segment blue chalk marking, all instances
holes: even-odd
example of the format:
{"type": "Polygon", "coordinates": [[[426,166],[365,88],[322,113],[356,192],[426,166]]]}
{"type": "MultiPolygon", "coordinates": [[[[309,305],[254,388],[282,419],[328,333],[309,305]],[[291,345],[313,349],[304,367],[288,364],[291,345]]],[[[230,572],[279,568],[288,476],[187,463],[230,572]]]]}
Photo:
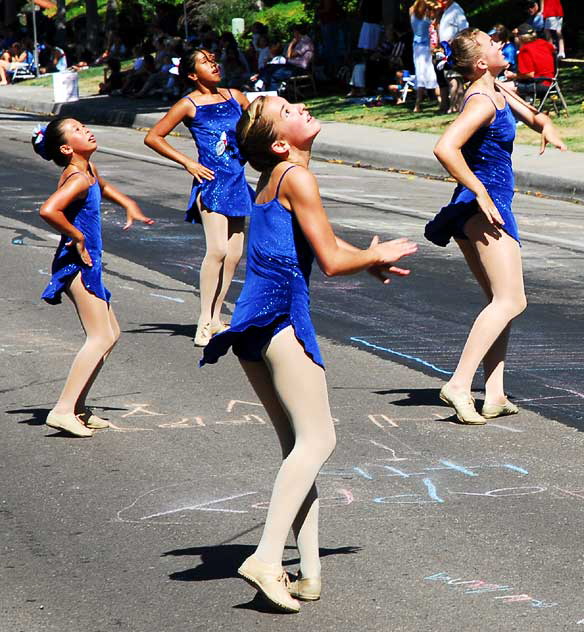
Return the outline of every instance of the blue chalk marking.
{"type": "Polygon", "coordinates": [[[369,474],[359,467],[355,467],[352,469],[368,480],[373,480],[373,477],[369,475],[369,474]]]}
{"type": "Polygon", "coordinates": [[[455,470],[468,476],[474,477],[478,476],[478,474],[462,466],[456,464],[452,462],[445,460],[438,461],[443,465],[447,467],[455,470]]]}
{"type": "Polygon", "coordinates": [[[432,479],[423,479],[423,482],[426,486],[428,491],[428,495],[435,501],[439,503],[444,503],[444,500],[440,498],[437,494],[437,491],[435,486],[431,480],[432,479]]]}
{"type": "Polygon", "coordinates": [[[512,464],[504,464],[503,468],[504,467],[511,470],[516,471],[523,474],[528,474],[528,471],[520,467],[516,466],[512,464]]]}
{"type": "Polygon", "coordinates": [[[372,348],[392,354],[402,358],[416,362],[433,370],[442,374],[448,375],[452,375],[452,372],[438,367],[420,358],[406,354],[384,347],[371,343],[363,339],[355,337],[351,337],[350,340],[372,348]]]}
{"type": "Polygon", "coordinates": [[[385,465],[383,465],[384,468],[393,472],[402,477],[407,478],[411,475],[407,473],[406,473],[399,469],[391,466],[385,465]]]}

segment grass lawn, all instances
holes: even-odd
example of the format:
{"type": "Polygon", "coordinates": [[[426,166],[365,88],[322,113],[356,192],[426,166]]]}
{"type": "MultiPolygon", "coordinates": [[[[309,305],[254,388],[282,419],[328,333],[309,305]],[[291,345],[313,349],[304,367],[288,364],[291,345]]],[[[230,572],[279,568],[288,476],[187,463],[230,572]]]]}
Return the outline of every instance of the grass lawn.
{"type": "MultiPolygon", "coordinates": [[[[80,96],[88,96],[98,94],[99,89],[99,85],[104,79],[104,70],[107,66],[100,66],[85,69],[78,73],[79,87],[80,96]]],[[[52,75],[46,75],[35,79],[28,80],[21,85],[34,86],[52,87],[52,75]]],[[[122,61],[121,67],[122,71],[130,69],[133,64],[133,60],[122,61]]]]}
{"type": "MultiPolygon", "coordinates": [[[[410,94],[408,103],[398,106],[390,104],[371,108],[360,105],[347,103],[344,97],[336,96],[324,96],[306,100],[313,115],[322,120],[360,124],[394,129],[399,130],[441,134],[456,116],[438,114],[436,101],[428,101],[423,104],[423,111],[417,114],[413,113],[414,97],[410,94]]],[[[580,67],[562,69],[560,85],[567,102],[570,116],[555,117],[553,109],[551,113],[556,124],[560,127],[562,135],[570,150],[584,152],[584,68],[580,67]]],[[[539,145],[540,136],[524,126],[518,126],[517,131],[517,143],[539,145]]]]}

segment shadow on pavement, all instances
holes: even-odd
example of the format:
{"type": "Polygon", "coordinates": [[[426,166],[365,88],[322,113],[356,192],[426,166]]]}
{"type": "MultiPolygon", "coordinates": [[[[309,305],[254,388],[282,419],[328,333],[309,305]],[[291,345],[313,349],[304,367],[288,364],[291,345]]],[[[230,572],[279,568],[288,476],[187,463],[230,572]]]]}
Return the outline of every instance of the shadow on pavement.
{"type": "MultiPolygon", "coordinates": [[[[237,570],[244,560],[255,551],[256,545],[232,544],[194,547],[185,549],[179,549],[163,553],[162,556],[200,556],[202,563],[193,568],[171,573],[168,578],[177,581],[200,581],[217,580],[238,577],[237,570]]],[[[360,547],[345,546],[336,548],[320,548],[320,557],[326,557],[332,555],[354,554],[359,551],[360,547]]],[[[284,561],[284,566],[299,564],[299,558],[284,561]]],[[[296,547],[287,546],[285,550],[296,550],[296,547]]]]}
{"type": "Polygon", "coordinates": [[[439,398],[439,389],[435,388],[421,388],[419,389],[404,389],[382,390],[374,391],[375,394],[384,395],[404,394],[406,397],[402,399],[398,399],[390,402],[392,405],[401,406],[445,406],[439,398]]]}
{"type": "Polygon", "coordinates": [[[169,334],[172,336],[183,336],[193,339],[196,332],[196,325],[193,323],[186,324],[174,323],[141,323],[134,329],[125,329],[124,333],[157,334],[169,334]]]}

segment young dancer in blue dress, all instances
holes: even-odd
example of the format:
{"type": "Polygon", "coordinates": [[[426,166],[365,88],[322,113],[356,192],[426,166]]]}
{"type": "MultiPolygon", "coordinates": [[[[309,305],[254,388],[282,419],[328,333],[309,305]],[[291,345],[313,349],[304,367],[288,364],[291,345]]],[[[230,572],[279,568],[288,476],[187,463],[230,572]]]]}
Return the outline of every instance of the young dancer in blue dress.
{"type": "Polygon", "coordinates": [[[440,139],[435,149],[435,155],[458,183],[452,199],[426,227],[425,236],[437,245],[446,246],[450,239],[454,238],[489,302],[474,322],[455,372],[440,393],[441,400],[453,407],[459,420],[468,424],[485,424],[485,419],[517,413],[518,408],[507,399],[504,388],[504,366],[511,321],[526,308],[518,229],[512,210],[514,183],[511,158],[516,125],[514,115],[528,126],[542,134],[541,154],[548,142],[561,149],[565,147],[549,117],[538,112],[515,95],[499,86],[495,79],[507,65],[500,43],[494,43],[488,35],[476,29],[465,29],[452,42],[453,63],[462,74],[472,82],[467,91],[462,112],[440,139]],[[472,380],[482,360],[484,368],[485,380],[485,399],[481,415],[477,412],[471,393],[472,380]]]}
{"type": "Polygon", "coordinates": [[[390,273],[406,276],[409,271],[391,266],[393,262],[416,251],[416,245],[403,238],[381,244],[375,237],[368,249],[360,250],[335,236],[322,204],[316,179],[308,168],[312,143],[321,127],[302,104],[291,105],[282,97],[259,97],[249,107],[238,124],[237,133],[239,145],[244,155],[261,174],[249,229],[246,279],[234,312],[230,329],[213,337],[205,349],[201,363],[213,363],[232,347],[257,395],[274,424],[284,459],[275,482],[262,537],[256,552],[245,561],[239,570],[240,575],[264,594],[277,609],[297,613],[300,605],[295,598],[314,600],[319,598],[321,588],[318,536],[318,498],[315,482],[319,470],[335,447],[335,434],[330,412],[324,369],[310,315],[308,282],[314,255],[327,277],[368,270],[386,282],[390,273]],[[300,556],[300,575],[288,592],[282,564],[284,545],[291,527],[296,537],[300,556]]]}
{"type": "Polygon", "coordinates": [[[160,154],[183,166],[194,178],[186,217],[187,221],[202,223],[206,242],[206,253],[200,268],[200,292],[201,310],[195,338],[195,345],[205,346],[212,335],[225,328],[220,319],[223,302],[243,251],[245,219],[250,213],[253,192],[246,183],[243,164],[236,143],[235,128],[242,112],[250,103],[240,91],[219,88],[221,72],[213,54],[203,49],[197,49],[181,57],[179,73],[184,82],[196,88],[189,95],[179,100],[159,122],[146,134],[145,143],[160,154]],[[179,123],[184,123],[189,129],[196,143],[199,162],[173,148],[165,138],[179,123]]]}
{"type": "Polygon", "coordinates": [[[75,359],[59,399],[47,417],[47,425],[80,437],[90,437],[94,429],[108,427],[108,423],[94,415],[86,406],[86,397],[103,364],[119,337],[120,331],[110,300],[110,293],[103,284],[101,266],[102,246],[100,207],[102,196],[125,208],[127,220],[124,229],[128,229],[136,219],[150,225],[153,221],[145,216],[135,202],[100,177],[96,167],[89,161],[98,146],[92,132],[74,118],[53,119],[46,127],[38,127],[31,138],[35,152],[45,159],[53,162],[64,168],[57,189],[40,208],[40,216],[62,235],[52,266],[52,279],[41,297],[50,304],[60,304],[63,292],[73,302],[87,337],[75,359]]]}

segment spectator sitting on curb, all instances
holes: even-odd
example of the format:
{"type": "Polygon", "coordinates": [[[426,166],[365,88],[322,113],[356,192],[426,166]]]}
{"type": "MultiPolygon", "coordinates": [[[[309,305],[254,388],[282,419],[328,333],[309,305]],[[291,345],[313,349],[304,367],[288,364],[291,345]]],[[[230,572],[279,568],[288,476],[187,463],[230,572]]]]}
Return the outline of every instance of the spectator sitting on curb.
{"type": "Polygon", "coordinates": [[[108,69],[104,69],[104,82],[100,83],[99,88],[99,95],[112,94],[112,92],[121,90],[124,82],[124,77],[121,71],[121,63],[119,59],[115,58],[109,58],[106,63],[108,69]]]}
{"type": "Polygon", "coordinates": [[[506,71],[505,75],[508,80],[515,80],[518,93],[522,96],[532,96],[534,91],[538,95],[544,95],[550,85],[550,81],[534,82],[533,78],[544,77],[552,78],[555,74],[555,47],[548,41],[537,37],[535,30],[528,24],[523,24],[518,27],[518,32],[521,45],[517,58],[517,72],[506,71]]]}

